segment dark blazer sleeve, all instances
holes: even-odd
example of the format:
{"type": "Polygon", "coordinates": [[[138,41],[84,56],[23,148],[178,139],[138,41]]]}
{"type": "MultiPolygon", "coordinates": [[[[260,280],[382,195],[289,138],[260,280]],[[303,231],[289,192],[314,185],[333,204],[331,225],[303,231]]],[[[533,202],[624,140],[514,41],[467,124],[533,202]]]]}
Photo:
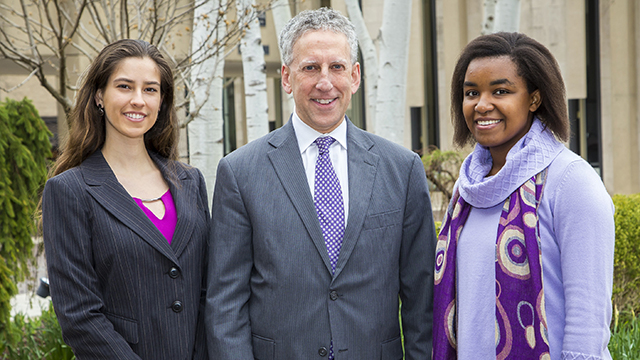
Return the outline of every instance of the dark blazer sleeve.
{"type": "MultiPolygon", "coordinates": [[[[205,252],[207,252],[204,257],[205,261],[202,279],[200,304],[199,308],[196,333],[196,337],[194,345],[193,359],[204,360],[208,359],[207,344],[205,328],[205,306],[206,302],[207,272],[207,265],[209,248],[207,244],[205,252]]],[[[206,210],[206,218],[207,216],[209,227],[211,222],[208,197],[207,196],[206,183],[202,174],[199,170],[196,169],[199,181],[198,189],[200,206],[206,210]]]]}
{"type": "Polygon", "coordinates": [[[431,359],[434,267],[436,236],[426,178],[421,160],[416,154],[411,169],[403,225],[403,234],[400,257],[400,297],[402,302],[401,310],[406,360],[431,359]]]}
{"type": "Polygon", "coordinates": [[[140,359],[134,352],[122,336],[114,330],[112,323],[107,319],[102,311],[103,304],[99,286],[99,281],[92,265],[91,212],[83,197],[82,181],[78,172],[67,172],[66,176],[58,176],[49,180],[45,187],[42,204],[44,240],[52,301],[62,329],[65,342],[73,349],[77,359],[140,359]]]}
{"type": "Polygon", "coordinates": [[[209,264],[209,285],[207,291],[206,320],[208,343],[210,359],[254,360],[248,304],[251,293],[250,278],[253,265],[252,242],[252,229],[247,211],[244,205],[239,188],[228,160],[223,157],[218,167],[212,207],[212,217],[209,264]]]}

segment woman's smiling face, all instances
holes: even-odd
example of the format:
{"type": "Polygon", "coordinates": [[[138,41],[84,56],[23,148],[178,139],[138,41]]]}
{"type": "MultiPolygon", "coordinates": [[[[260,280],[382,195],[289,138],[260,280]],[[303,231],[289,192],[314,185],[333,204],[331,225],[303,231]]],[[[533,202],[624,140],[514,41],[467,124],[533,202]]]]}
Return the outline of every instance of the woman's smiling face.
{"type": "Polygon", "coordinates": [[[495,159],[495,154],[500,154],[505,156],[515,143],[527,133],[531,126],[533,119],[533,112],[540,106],[540,98],[538,89],[529,94],[526,82],[518,73],[516,65],[507,55],[498,57],[476,58],[470,62],[465,75],[463,87],[463,112],[468,128],[477,142],[483,146],[488,147],[495,159]]]}
{"type": "Polygon", "coordinates": [[[104,90],[99,90],[96,96],[96,102],[104,107],[106,124],[105,123],[106,141],[111,141],[117,139],[142,139],[145,133],[152,128],[156,121],[162,100],[160,72],[155,62],[149,58],[128,57],[122,60],[110,77],[104,90]]]}

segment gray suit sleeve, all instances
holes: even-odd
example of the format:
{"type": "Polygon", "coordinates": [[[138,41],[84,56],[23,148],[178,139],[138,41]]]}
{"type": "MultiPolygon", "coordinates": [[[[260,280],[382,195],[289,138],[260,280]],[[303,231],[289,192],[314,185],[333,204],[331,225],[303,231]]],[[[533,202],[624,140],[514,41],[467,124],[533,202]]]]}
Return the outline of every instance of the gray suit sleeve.
{"type": "MultiPolygon", "coordinates": [[[[207,268],[204,269],[201,290],[201,296],[197,322],[196,336],[194,344],[193,360],[204,360],[208,359],[207,344],[205,333],[205,321],[204,317],[205,313],[207,278],[207,268]]],[[[206,188],[206,183],[202,174],[199,170],[195,169],[197,171],[199,183],[198,189],[199,193],[199,205],[205,208],[208,222],[210,227],[211,220],[208,202],[208,198],[206,188]]],[[[209,252],[208,245],[205,251],[209,252]]],[[[208,261],[208,253],[205,257],[208,261]]],[[[207,267],[207,263],[205,261],[205,267],[207,267]]]]}
{"type": "Polygon", "coordinates": [[[426,177],[422,163],[416,154],[412,164],[403,225],[403,235],[400,259],[400,297],[402,302],[401,310],[406,360],[431,359],[432,339],[433,284],[436,237],[426,177]]]}
{"type": "Polygon", "coordinates": [[[249,316],[250,278],[253,265],[252,240],[252,229],[247,209],[245,207],[237,180],[227,159],[223,158],[219,163],[212,207],[212,222],[210,242],[208,281],[206,309],[206,322],[209,353],[211,359],[253,360],[250,320],[249,316]]]}
{"type": "Polygon", "coordinates": [[[78,195],[81,191],[80,186],[74,186],[75,182],[66,183],[63,178],[57,177],[47,181],[43,195],[43,226],[45,250],[53,304],[62,329],[64,341],[72,348],[77,359],[140,359],[120,334],[115,331],[113,326],[101,310],[104,306],[98,285],[99,281],[92,265],[91,226],[87,207],[78,195]]]}

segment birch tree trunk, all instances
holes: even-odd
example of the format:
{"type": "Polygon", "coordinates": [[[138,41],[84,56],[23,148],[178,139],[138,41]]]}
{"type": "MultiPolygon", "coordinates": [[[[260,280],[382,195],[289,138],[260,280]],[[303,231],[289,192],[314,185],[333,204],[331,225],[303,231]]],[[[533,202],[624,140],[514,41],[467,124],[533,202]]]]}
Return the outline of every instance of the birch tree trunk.
{"type": "Polygon", "coordinates": [[[375,133],[376,127],[377,86],[378,78],[378,62],[376,49],[373,41],[370,36],[357,0],[345,0],[346,5],[349,18],[355,27],[359,42],[360,49],[363,55],[362,63],[367,67],[363,68],[364,72],[364,81],[367,106],[366,110],[367,128],[370,132],[375,133]]]}
{"type": "MultiPolygon", "coordinates": [[[[191,165],[200,169],[205,179],[210,205],[212,199],[218,162],[224,155],[223,135],[224,119],[222,110],[223,88],[224,53],[221,51],[193,66],[191,76],[192,85],[191,89],[190,110],[195,113],[193,120],[187,125],[189,157],[191,165]]],[[[219,42],[225,35],[224,18],[217,26],[215,33],[216,39],[210,38],[211,28],[216,26],[215,21],[215,16],[226,17],[226,9],[219,9],[220,2],[211,0],[199,0],[194,13],[194,24],[192,36],[192,48],[197,49],[203,46],[207,48],[209,42],[219,42]]]]}
{"type": "Polygon", "coordinates": [[[380,47],[379,70],[376,113],[376,124],[375,133],[384,134],[385,138],[403,146],[404,138],[404,126],[406,98],[406,85],[411,17],[411,3],[404,0],[385,0],[383,10],[383,19],[380,31],[380,47]]]}
{"type": "Polygon", "coordinates": [[[269,130],[266,65],[262,44],[260,26],[259,21],[255,15],[255,0],[236,0],[236,6],[239,13],[251,20],[246,27],[244,35],[240,42],[240,49],[242,58],[245,96],[245,117],[247,129],[247,141],[249,142],[267,134],[269,130]]]}
{"type": "Polygon", "coordinates": [[[520,11],[520,0],[484,0],[484,13],[483,34],[486,34],[500,32],[515,32],[519,31],[520,11]]]}
{"type": "MultiPolygon", "coordinates": [[[[290,6],[288,0],[273,0],[271,11],[273,18],[276,35],[278,38],[285,24],[292,18],[290,6]]],[[[282,86],[280,83],[280,90],[282,94],[283,109],[288,110],[290,115],[294,110],[294,103],[293,99],[292,94],[288,94],[282,90],[282,86]]]]}

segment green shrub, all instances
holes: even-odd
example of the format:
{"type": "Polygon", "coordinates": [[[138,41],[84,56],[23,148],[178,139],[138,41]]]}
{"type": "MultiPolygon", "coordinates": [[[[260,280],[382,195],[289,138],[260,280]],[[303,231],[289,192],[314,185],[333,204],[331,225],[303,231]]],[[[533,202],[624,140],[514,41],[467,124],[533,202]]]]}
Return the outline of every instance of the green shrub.
{"type": "Polygon", "coordinates": [[[614,267],[613,304],[616,312],[623,314],[636,314],[640,313],[640,194],[632,195],[614,195],[613,200],[616,208],[614,217],[616,229],[615,230],[616,241],[615,246],[614,267]]]}
{"type": "Polygon", "coordinates": [[[10,323],[4,336],[0,336],[0,358],[4,359],[21,360],[38,360],[42,359],[51,360],[70,360],[76,359],[70,347],[63,342],[61,330],[54,312],[52,304],[48,309],[43,311],[40,317],[36,318],[28,318],[21,314],[16,315],[10,323]]]}
{"type": "Polygon", "coordinates": [[[0,105],[0,334],[5,331],[10,319],[10,300],[17,292],[16,283],[24,279],[29,270],[28,261],[33,259],[32,251],[33,243],[31,238],[35,229],[33,217],[39,198],[39,192],[44,185],[47,173],[46,160],[51,156],[50,133],[32,103],[26,99],[19,101],[8,99],[0,105]]]}
{"type": "Polygon", "coordinates": [[[630,313],[625,316],[621,316],[616,312],[614,319],[614,324],[610,340],[608,347],[613,360],[635,360],[640,359],[640,321],[633,312],[630,313]],[[624,318],[629,320],[620,320],[624,318]]]}

